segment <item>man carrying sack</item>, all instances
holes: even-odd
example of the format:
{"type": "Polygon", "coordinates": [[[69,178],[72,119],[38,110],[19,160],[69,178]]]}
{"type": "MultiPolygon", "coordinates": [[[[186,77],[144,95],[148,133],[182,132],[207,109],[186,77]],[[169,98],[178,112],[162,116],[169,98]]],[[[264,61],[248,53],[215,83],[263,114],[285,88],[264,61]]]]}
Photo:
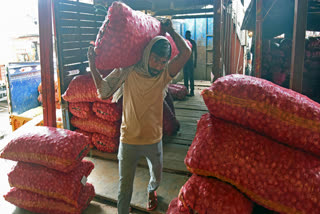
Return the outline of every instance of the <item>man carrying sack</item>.
{"type": "Polygon", "coordinates": [[[133,188],[133,184],[136,167],[141,156],[146,158],[148,163],[150,174],[150,181],[147,189],[148,191],[147,210],[154,210],[158,205],[156,190],[160,183],[162,175],[163,160],[162,139],[163,115],[163,101],[166,91],[168,83],[177,75],[189,58],[191,54],[191,50],[183,38],[173,29],[171,20],[166,20],[160,24],[162,31],[169,33],[173,39],[180,53],[170,61],[171,51],[171,46],[169,41],[163,36],[157,36],[151,40],[144,50],[142,59],[136,64],[126,68],[114,69],[108,76],[103,79],[100,74],[95,65],[95,55],[94,48],[90,47],[88,51],[88,56],[91,72],[100,98],[107,99],[113,95],[113,101],[117,101],[123,95],[123,115],[122,119],[120,143],[118,152],[119,166],[119,178],[118,209],[118,214],[128,214],[133,188]]]}

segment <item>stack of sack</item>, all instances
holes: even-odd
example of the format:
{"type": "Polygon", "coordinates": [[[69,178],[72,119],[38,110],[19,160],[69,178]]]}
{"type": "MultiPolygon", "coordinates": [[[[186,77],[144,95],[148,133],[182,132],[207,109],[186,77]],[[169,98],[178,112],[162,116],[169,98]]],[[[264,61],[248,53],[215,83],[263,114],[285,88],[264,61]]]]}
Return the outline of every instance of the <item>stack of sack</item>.
{"type": "Polygon", "coordinates": [[[210,176],[231,184],[255,202],[266,208],[281,213],[293,214],[298,213],[313,214],[320,213],[320,104],[313,101],[305,96],[262,79],[240,75],[229,75],[216,80],[211,87],[203,91],[202,95],[210,113],[203,115],[198,123],[196,135],[185,159],[186,166],[192,173],[204,176],[210,176]]]}
{"type": "Polygon", "coordinates": [[[68,130],[51,127],[44,127],[36,126],[29,130],[17,130],[8,144],[1,152],[0,157],[18,162],[8,176],[9,185],[13,188],[3,197],[9,202],[17,206],[36,213],[65,214],[80,214],[89,204],[95,195],[93,184],[86,183],[87,179],[94,167],[93,162],[82,160],[90,150],[90,141],[85,135],[68,130]]]}
{"type": "Polygon", "coordinates": [[[122,113],[122,104],[121,100],[117,103],[112,103],[112,98],[105,100],[101,100],[98,96],[96,87],[90,73],[86,75],[80,75],[75,77],[70,83],[66,91],[63,95],[63,99],[69,102],[69,110],[72,115],[71,124],[79,130],[75,130],[86,135],[90,138],[92,148],[94,146],[99,150],[104,152],[113,153],[117,152],[119,144],[120,128],[122,113]]]}

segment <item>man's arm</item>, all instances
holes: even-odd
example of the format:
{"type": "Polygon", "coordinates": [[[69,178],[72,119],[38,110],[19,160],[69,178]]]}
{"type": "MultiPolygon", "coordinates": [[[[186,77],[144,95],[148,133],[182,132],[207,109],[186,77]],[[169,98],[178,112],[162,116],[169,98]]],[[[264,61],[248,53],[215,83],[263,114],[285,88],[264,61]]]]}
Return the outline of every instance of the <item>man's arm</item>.
{"type": "Polygon", "coordinates": [[[192,45],[193,45],[194,51],[194,68],[196,68],[197,62],[197,46],[195,40],[192,45]]]}
{"type": "Polygon", "coordinates": [[[103,78],[102,77],[102,76],[96,68],[95,61],[95,56],[94,47],[89,47],[87,57],[88,55],[89,64],[91,73],[95,84],[97,89],[98,94],[101,99],[107,99],[111,97],[114,93],[122,84],[127,76],[128,72],[124,73],[121,69],[114,69],[107,77],[103,78]]]}
{"type": "Polygon", "coordinates": [[[179,54],[172,59],[169,63],[168,66],[168,70],[171,77],[175,77],[178,73],[183,67],[188,60],[191,54],[191,50],[190,48],[184,39],[173,29],[171,20],[167,20],[166,23],[162,24],[162,29],[169,33],[173,39],[179,51],[179,54]]]}

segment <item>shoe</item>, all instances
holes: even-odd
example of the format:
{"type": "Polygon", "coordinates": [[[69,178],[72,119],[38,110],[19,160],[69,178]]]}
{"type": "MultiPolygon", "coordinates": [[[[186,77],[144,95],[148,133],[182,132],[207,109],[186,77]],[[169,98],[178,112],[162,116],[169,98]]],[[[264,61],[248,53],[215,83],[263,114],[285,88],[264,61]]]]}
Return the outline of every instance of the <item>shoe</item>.
{"type": "Polygon", "coordinates": [[[158,205],[157,196],[157,195],[156,191],[152,192],[154,193],[154,196],[153,201],[149,196],[150,192],[148,195],[147,211],[151,211],[155,209],[156,209],[157,205],[158,205]]]}

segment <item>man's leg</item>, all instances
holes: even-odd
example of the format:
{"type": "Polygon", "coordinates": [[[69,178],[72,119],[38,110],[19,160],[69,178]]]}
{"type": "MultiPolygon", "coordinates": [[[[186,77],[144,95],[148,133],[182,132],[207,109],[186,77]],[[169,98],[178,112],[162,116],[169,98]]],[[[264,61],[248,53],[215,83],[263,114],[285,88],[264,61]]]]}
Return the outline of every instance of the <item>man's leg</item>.
{"type": "Polygon", "coordinates": [[[189,71],[190,85],[190,95],[193,96],[194,96],[194,68],[192,67],[189,71]]]}
{"type": "Polygon", "coordinates": [[[189,94],[189,83],[188,85],[189,79],[189,73],[186,67],[183,69],[184,79],[184,84],[188,91],[189,94]]]}
{"type": "Polygon", "coordinates": [[[150,175],[150,178],[147,190],[148,190],[148,197],[152,200],[154,196],[153,194],[155,190],[159,187],[162,177],[163,161],[163,156],[162,141],[159,141],[161,142],[155,144],[149,145],[148,152],[147,150],[145,154],[148,163],[150,175]]]}
{"type": "Polygon", "coordinates": [[[139,153],[134,150],[134,146],[127,144],[122,143],[120,142],[118,154],[119,166],[119,184],[118,201],[117,205],[118,209],[118,214],[128,214],[133,190],[133,185],[136,167],[139,159],[139,153]]]}

